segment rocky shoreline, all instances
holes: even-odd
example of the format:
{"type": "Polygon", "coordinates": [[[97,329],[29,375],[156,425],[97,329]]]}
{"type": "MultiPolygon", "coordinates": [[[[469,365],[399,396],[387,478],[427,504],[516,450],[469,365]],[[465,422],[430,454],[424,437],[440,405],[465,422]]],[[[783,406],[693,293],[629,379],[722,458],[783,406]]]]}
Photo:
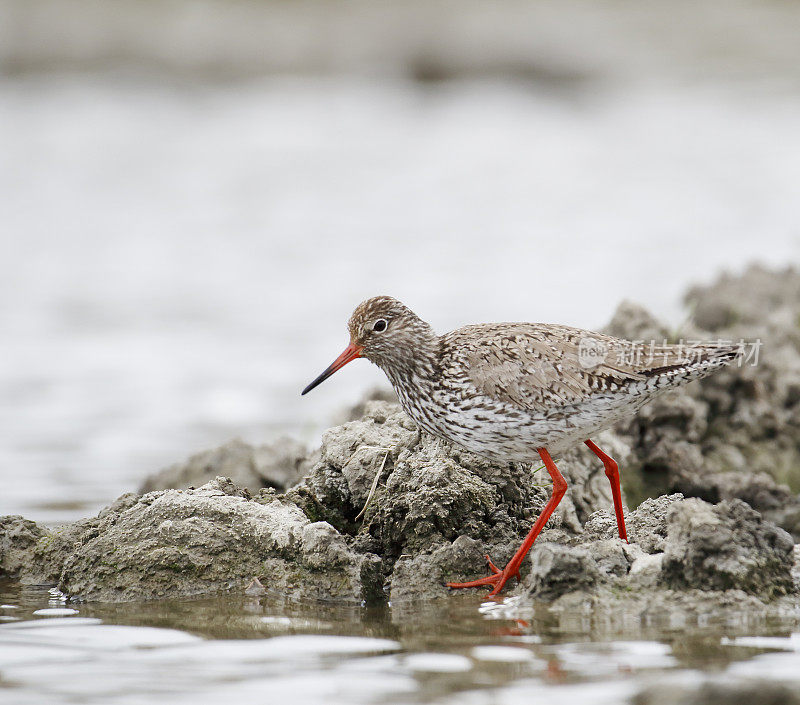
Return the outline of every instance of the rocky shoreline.
{"type": "MultiPolygon", "coordinates": [[[[75,600],[126,601],[184,597],[222,591],[281,594],[289,599],[358,603],[389,600],[394,604],[448,597],[446,583],[485,575],[487,552],[498,565],[507,560],[550,495],[547,473],[516,464],[495,464],[420,433],[399,407],[383,393],[354,409],[350,420],[325,432],[319,449],[308,451],[290,438],[256,448],[238,440],[197,455],[146,480],[138,493],[125,494],[96,516],[54,530],[17,516],[0,517],[0,577],[54,585],[75,600]]],[[[632,340],[761,339],[759,364],[735,367],[653,401],[634,418],[598,437],[598,443],[618,460],[627,487],[664,489],[626,513],[630,544],[617,539],[609,488],[599,461],[583,448],[556,459],[569,485],[565,499],[532,550],[520,584],[509,591],[518,607],[544,601],[555,607],[583,604],[623,605],[642,614],[657,608],[698,612],[733,608],[800,618],[800,499],[794,491],[800,482],[800,274],[793,270],[777,272],[754,266],[738,277],[727,276],[687,295],[694,323],[673,333],[634,304],[623,303],[606,331],[632,340]]]]}

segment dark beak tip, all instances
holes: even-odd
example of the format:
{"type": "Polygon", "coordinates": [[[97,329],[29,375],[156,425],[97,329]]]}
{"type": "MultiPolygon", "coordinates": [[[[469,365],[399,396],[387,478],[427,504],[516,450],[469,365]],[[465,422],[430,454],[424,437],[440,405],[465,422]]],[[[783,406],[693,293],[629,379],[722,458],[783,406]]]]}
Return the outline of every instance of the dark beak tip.
{"type": "Polygon", "coordinates": [[[335,370],[332,370],[330,367],[321,374],[303,389],[301,396],[305,395],[316,387],[332,375],[335,370]]]}
{"type": "Polygon", "coordinates": [[[315,387],[320,383],[316,379],[315,381],[308,385],[302,390],[301,395],[302,396],[306,395],[308,393],[315,387]]]}
{"type": "Polygon", "coordinates": [[[352,360],[360,356],[361,348],[351,343],[339,357],[323,372],[314,380],[301,392],[301,396],[305,395],[332,375],[343,366],[352,360]]]}

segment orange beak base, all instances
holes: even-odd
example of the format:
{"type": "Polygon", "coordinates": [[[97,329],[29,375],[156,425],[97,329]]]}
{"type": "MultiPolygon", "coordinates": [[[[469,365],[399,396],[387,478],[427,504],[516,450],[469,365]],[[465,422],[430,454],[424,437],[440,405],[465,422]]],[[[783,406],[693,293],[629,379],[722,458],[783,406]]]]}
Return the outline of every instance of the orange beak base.
{"type": "Polygon", "coordinates": [[[315,379],[302,391],[301,395],[304,395],[320,384],[345,365],[351,361],[361,356],[363,347],[355,344],[351,342],[341,355],[321,374],[315,379]]]}

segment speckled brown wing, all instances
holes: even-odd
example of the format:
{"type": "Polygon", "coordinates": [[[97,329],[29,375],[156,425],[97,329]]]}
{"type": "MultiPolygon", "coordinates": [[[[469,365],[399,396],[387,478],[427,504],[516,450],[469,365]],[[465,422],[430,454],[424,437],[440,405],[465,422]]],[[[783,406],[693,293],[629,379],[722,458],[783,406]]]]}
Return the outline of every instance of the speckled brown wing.
{"type": "Polygon", "coordinates": [[[526,410],[536,411],[585,401],[595,393],[622,391],[631,383],[647,379],[654,370],[665,368],[679,361],[675,346],[659,346],[652,350],[610,336],[564,326],[540,324],[506,323],[466,326],[443,336],[443,362],[469,379],[479,393],[526,410]]]}

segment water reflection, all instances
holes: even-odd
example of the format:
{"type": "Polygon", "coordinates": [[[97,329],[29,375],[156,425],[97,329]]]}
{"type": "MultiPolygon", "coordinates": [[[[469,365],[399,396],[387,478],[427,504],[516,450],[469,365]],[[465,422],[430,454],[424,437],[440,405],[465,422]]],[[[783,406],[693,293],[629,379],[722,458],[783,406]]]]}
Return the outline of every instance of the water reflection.
{"type": "Polygon", "coordinates": [[[23,587],[9,582],[0,585],[0,700],[18,703],[33,702],[144,703],[167,695],[172,702],[210,703],[232,698],[245,702],[283,697],[294,703],[372,703],[401,702],[518,703],[539,695],[551,702],[620,703],[659,678],[699,678],[699,671],[724,672],[735,678],[770,677],[782,682],[800,679],[800,634],[795,623],[761,623],[756,630],[744,621],[690,625],[680,633],[652,624],[634,626],[633,620],[619,614],[616,631],[609,629],[607,615],[599,621],[584,613],[579,620],[567,619],[542,604],[525,619],[501,615],[502,608],[481,611],[474,595],[456,595],[450,600],[418,606],[357,608],[226,595],[206,599],[127,604],[81,604],[65,606],[61,595],[45,587],[23,587]]]}

